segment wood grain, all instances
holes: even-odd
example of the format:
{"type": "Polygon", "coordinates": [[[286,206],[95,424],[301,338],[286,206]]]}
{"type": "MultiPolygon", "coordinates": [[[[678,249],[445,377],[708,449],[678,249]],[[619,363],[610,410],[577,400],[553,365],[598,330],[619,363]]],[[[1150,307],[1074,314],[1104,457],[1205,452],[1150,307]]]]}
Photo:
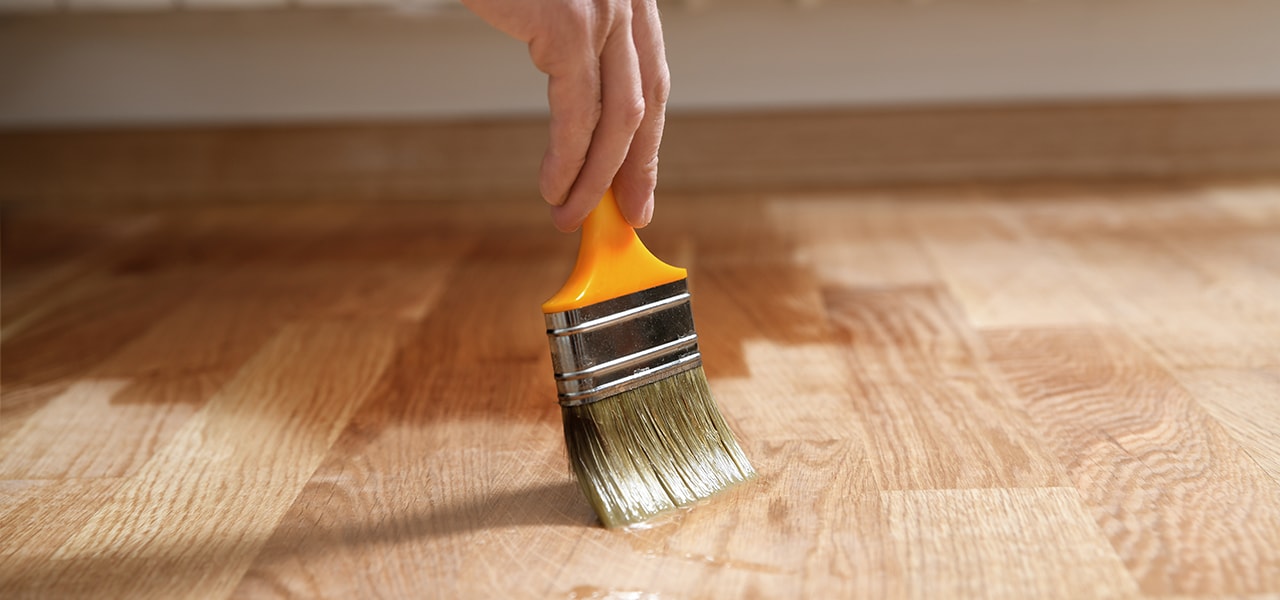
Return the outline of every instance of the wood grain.
{"type": "Polygon", "coordinates": [[[933,263],[968,318],[977,327],[1043,327],[1098,324],[1106,322],[1104,314],[1094,303],[1080,283],[1077,275],[1055,254],[1055,250],[1020,223],[1016,215],[1002,207],[985,203],[933,202],[911,210],[908,217],[913,230],[927,250],[928,260],[933,263]]]}
{"type": "Polygon", "coordinates": [[[1231,594],[1272,592],[1280,581],[1280,487],[1174,379],[1124,335],[1103,330],[1023,330],[988,334],[994,361],[1027,403],[1028,411],[1064,465],[1101,528],[1147,594],[1231,594]]]}
{"type": "MultiPolygon", "coordinates": [[[[550,230],[543,205],[531,198],[389,203],[378,190],[353,191],[324,180],[309,199],[250,185],[242,202],[67,208],[17,203],[4,212],[0,419],[0,597],[323,598],[890,597],[1205,598],[1280,595],[1280,472],[1277,374],[1280,370],[1280,183],[1271,181],[987,185],[664,195],[644,239],[659,255],[691,268],[694,308],[712,390],[759,472],[759,479],[637,529],[601,529],[568,473],[538,303],[556,289],[573,262],[575,240],[550,230]]],[[[131,169],[162,158],[154,150],[102,166],[99,176],[125,186],[131,169]]],[[[289,165],[290,142],[266,142],[261,151],[302,174],[314,165],[289,165]]]]}
{"type": "MultiPolygon", "coordinates": [[[[793,244],[792,261],[814,274],[824,285],[849,288],[908,287],[930,285],[941,280],[933,264],[909,222],[910,210],[894,201],[893,195],[873,190],[834,195],[796,194],[781,194],[769,197],[767,219],[781,233],[800,242],[793,244]]],[[[916,197],[912,202],[913,207],[928,201],[916,197]]]]}
{"type": "Polygon", "coordinates": [[[977,596],[1059,598],[1122,598],[1135,596],[1138,590],[1104,537],[1087,522],[1086,512],[1075,489],[1049,487],[1029,489],[954,490],[925,490],[881,493],[889,531],[901,562],[922,580],[905,591],[909,597],[927,598],[940,596],[971,597],[977,596]],[[1020,549],[1028,547],[1044,549],[1031,561],[1020,549]]]}
{"type": "Polygon", "coordinates": [[[1259,465],[1275,479],[1280,482],[1280,401],[1280,367],[1257,369],[1209,369],[1184,371],[1177,374],[1180,383],[1193,395],[1208,414],[1221,423],[1259,465]]]}
{"type": "Polygon", "coordinates": [[[967,328],[956,306],[939,289],[918,289],[862,291],[832,290],[826,295],[829,313],[847,348],[844,353],[853,384],[848,395],[875,449],[873,456],[883,489],[948,489],[984,487],[1055,486],[1063,481],[1060,467],[1032,431],[1021,403],[983,368],[978,334],[967,328]]]}
{"type": "Polygon", "coordinates": [[[41,593],[172,597],[198,590],[202,594],[226,593],[236,584],[290,502],[304,484],[386,364],[396,337],[395,329],[373,320],[293,326],[281,332],[202,410],[191,418],[172,440],[95,512],[83,527],[60,546],[43,568],[18,575],[17,589],[52,585],[41,593]],[[96,562],[98,570],[83,568],[96,562]]]}
{"type": "Polygon", "coordinates": [[[52,557],[63,544],[92,518],[98,507],[109,500],[124,481],[116,478],[40,480],[31,481],[7,480],[0,484],[0,534],[5,542],[0,545],[0,588],[7,597],[45,597],[53,595],[54,583],[44,578],[53,563],[52,557]]]}

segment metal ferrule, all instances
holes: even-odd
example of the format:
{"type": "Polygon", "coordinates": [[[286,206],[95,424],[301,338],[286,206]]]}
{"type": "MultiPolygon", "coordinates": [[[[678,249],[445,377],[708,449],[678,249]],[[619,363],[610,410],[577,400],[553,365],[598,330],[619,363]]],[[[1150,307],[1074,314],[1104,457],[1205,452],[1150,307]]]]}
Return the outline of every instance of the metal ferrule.
{"type": "Polygon", "coordinates": [[[578,309],[546,314],[545,319],[560,405],[575,406],[598,401],[700,366],[701,362],[689,299],[687,280],[677,281],[578,309]]]}

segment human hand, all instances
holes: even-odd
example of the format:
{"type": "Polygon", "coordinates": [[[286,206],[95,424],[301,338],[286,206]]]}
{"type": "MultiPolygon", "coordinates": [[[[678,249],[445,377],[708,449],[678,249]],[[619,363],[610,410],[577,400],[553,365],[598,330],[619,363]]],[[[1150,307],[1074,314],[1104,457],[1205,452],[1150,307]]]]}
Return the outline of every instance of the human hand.
{"type": "Polygon", "coordinates": [[[656,0],[463,0],[463,4],[497,29],[527,44],[535,67],[549,76],[548,93],[551,115],[550,142],[540,169],[540,193],[552,207],[552,221],[561,231],[575,231],[611,185],[623,216],[636,228],[647,225],[653,214],[653,193],[657,179],[658,150],[662,136],[669,85],[669,76],[656,0]]]}

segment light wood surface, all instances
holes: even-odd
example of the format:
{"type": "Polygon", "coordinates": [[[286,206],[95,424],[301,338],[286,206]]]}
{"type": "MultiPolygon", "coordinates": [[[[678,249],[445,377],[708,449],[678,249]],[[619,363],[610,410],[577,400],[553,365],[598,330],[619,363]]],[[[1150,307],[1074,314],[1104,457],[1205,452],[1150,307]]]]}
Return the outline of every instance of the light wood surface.
{"type": "Polygon", "coordinates": [[[569,478],[539,306],[571,268],[576,239],[555,233],[534,197],[431,203],[362,202],[325,196],[308,202],[250,202],[68,210],[14,202],[3,210],[3,393],[0,403],[0,597],[594,598],[989,597],[1012,598],[1275,597],[1280,583],[1280,181],[1246,181],[861,189],[813,193],[664,195],[645,238],[656,253],[689,268],[708,377],[725,415],[761,474],[758,480],[637,530],[602,530],[569,478]]]}

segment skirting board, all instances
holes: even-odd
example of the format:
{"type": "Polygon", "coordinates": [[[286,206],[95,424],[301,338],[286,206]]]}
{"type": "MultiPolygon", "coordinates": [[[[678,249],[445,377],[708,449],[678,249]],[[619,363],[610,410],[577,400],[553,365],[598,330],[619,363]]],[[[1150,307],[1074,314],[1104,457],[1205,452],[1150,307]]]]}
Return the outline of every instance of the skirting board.
{"type": "MultiPolygon", "coordinates": [[[[1258,175],[1280,174],[1280,97],[1093,104],[986,106],[934,106],[722,114],[671,114],[661,156],[660,192],[791,190],[877,184],[1258,175]]],[[[144,203],[192,200],[343,198],[440,199],[537,194],[537,170],[547,136],[543,118],[476,121],[17,131],[0,132],[0,202],[111,202],[144,203]]]]}

